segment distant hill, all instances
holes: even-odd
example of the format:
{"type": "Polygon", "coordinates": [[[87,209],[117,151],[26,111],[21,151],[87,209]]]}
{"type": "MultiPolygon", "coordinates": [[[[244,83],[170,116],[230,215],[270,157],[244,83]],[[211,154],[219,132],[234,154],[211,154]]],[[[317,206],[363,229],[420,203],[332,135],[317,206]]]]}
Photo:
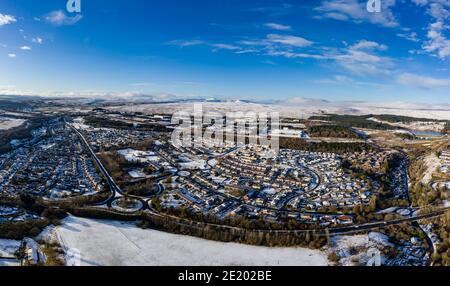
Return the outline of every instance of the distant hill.
{"type": "Polygon", "coordinates": [[[23,101],[19,101],[1,100],[0,98],[0,108],[1,110],[18,111],[25,110],[29,110],[33,108],[33,105],[27,102],[23,101]]]}
{"type": "Polygon", "coordinates": [[[318,120],[323,121],[332,122],[337,125],[345,126],[349,127],[364,128],[382,130],[388,130],[397,129],[397,127],[387,124],[369,120],[373,115],[364,115],[360,116],[356,115],[346,115],[326,114],[328,115],[312,116],[308,119],[313,120],[318,120]]]}

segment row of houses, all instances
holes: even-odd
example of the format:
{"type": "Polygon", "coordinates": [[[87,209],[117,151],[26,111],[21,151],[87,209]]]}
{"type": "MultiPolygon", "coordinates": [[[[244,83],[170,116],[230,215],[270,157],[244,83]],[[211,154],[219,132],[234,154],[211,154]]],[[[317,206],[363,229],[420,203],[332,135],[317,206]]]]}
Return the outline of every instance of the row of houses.
{"type": "Polygon", "coordinates": [[[440,157],[441,162],[440,171],[443,173],[450,173],[450,150],[444,150],[446,151],[442,151],[440,157]]]}

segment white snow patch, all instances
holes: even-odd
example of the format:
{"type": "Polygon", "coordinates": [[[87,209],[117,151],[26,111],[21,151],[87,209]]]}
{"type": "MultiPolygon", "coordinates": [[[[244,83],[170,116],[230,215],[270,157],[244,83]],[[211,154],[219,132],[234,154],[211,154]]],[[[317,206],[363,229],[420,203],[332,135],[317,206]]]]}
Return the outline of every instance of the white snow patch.
{"type": "Polygon", "coordinates": [[[433,153],[429,155],[424,159],[424,163],[426,164],[427,168],[427,169],[425,172],[424,176],[421,181],[425,185],[431,182],[433,173],[435,173],[436,169],[440,166],[440,161],[438,157],[433,153]]]}
{"type": "Polygon", "coordinates": [[[142,171],[138,170],[131,170],[133,171],[129,171],[128,174],[133,178],[144,178],[146,176],[142,171]]]}
{"type": "Polygon", "coordinates": [[[384,209],[377,212],[375,213],[378,214],[386,214],[395,212],[398,208],[399,207],[389,207],[391,208],[384,209]]]}
{"type": "Polygon", "coordinates": [[[0,257],[7,258],[11,258],[15,257],[15,253],[18,249],[19,250],[21,243],[20,241],[5,239],[0,239],[0,257]]]}
{"type": "Polygon", "coordinates": [[[152,152],[143,151],[131,149],[129,148],[130,149],[125,149],[117,151],[118,153],[119,154],[123,156],[127,161],[132,162],[140,162],[155,161],[155,157],[154,159],[153,156],[156,155],[152,152]]]}
{"type": "Polygon", "coordinates": [[[188,162],[182,163],[179,164],[181,169],[186,170],[194,170],[198,169],[203,170],[207,169],[207,165],[205,160],[199,159],[195,160],[193,160],[188,162]]]}
{"type": "Polygon", "coordinates": [[[7,130],[21,126],[27,120],[21,119],[10,118],[4,117],[0,117],[0,130],[7,130]]]}
{"type": "Polygon", "coordinates": [[[393,244],[389,242],[389,237],[381,233],[375,232],[370,232],[368,235],[370,241],[372,241],[383,246],[391,247],[395,247],[394,246],[393,244]]]}

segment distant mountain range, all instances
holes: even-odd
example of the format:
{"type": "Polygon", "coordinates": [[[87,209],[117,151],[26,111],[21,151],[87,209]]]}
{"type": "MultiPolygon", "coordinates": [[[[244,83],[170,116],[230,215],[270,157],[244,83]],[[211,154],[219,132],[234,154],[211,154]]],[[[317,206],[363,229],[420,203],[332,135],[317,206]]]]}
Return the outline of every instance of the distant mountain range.
{"type": "Polygon", "coordinates": [[[450,104],[447,103],[443,104],[419,103],[394,101],[390,102],[348,101],[334,101],[319,99],[299,97],[287,99],[259,100],[253,100],[233,98],[197,97],[185,97],[167,93],[151,94],[126,94],[104,93],[94,93],[90,94],[51,96],[53,97],[34,96],[0,95],[0,102],[7,102],[48,103],[52,103],[64,105],[98,105],[147,104],[191,103],[195,102],[214,103],[256,104],[272,106],[282,108],[296,108],[310,110],[336,111],[346,113],[359,113],[369,111],[372,109],[380,109],[387,110],[391,109],[400,110],[423,110],[450,111],[450,104]]]}

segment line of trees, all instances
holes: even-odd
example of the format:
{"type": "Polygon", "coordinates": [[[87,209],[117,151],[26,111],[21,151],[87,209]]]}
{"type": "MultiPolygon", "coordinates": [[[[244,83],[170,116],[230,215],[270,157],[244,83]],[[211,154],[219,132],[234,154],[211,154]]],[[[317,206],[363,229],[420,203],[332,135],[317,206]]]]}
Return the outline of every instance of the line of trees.
{"type": "Polygon", "coordinates": [[[402,123],[421,122],[439,122],[440,120],[425,118],[420,118],[405,116],[393,115],[383,114],[381,115],[375,115],[371,116],[379,120],[384,121],[395,123],[402,123]]]}
{"type": "Polygon", "coordinates": [[[413,134],[407,133],[394,133],[397,137],[408,140],[414,140],[418,138],[413,134]]]}
{"type": "Polygon", "coordinates": [[[333,122],[338,125],[361,128],[375,129],[382,130],[388,130],[397,129],[394,126],[387,124],[374,121],[369,119],[373,115],[365,115],[361,116],[353,115],[344,115],[328,114],[325,116],[313,116],[308,119],[311,120],[319,120],[324,121],[333,122]]]}
{"type": "Polygon", "coordinates": [[[308,128],[308,134],[312,137],[325,137],[344,138],[359,139],[360,137],[357,132],[353,131],[351,128],[345,126],[335,125],[320,125],[316,126],[312,126],[308,128]]]}
{"type": "Polygon", "coordinates": [[[49,220],[45,219],[41,220],[22,222],[4,222],[0,223],[0,237],[7,239],[21,240],[25,237],[34,237],[38,235],[44,228],[50,224],[49,220]]]}
{"type": "Polygon", "coordinates": [[[348,153],[368,151],[371,151],[375,148],[371,145],[366,143],[354,142],[311,142],[298,138],[292,138],[280,137],[280,148],[285,149],[301,150],[313,152],[324,152],[335,153],[339,154],[348,153]]]}
{"type": "Polygon", "coordinates": [[[446,122],[446,123],[444,127],[444,130],[442,131],[449,133],[450,133],[450,121],[446,122]]]}
{"type": "Polygon", "coordinates": [[[157,124],[150,124],[142,123],[135,125],[135,124],[119,120],[114,120],[106,118],[99,117],[93,116],[85,117],[85,123],[88,125],[99,128],[104,128],[127,129],[133,129],[143,131],[168,132],[168,130],[165,126],[157,124]]]}
{"type": "Polygon", "coordinates": [[[97,208],[76,208],[66,210],[75,216],[87,217],[95,219],[106,219],[128,221],[138,221],[138,226],[142,228],[150,228],[178,234],[193,236],[215,241],[243,243],[253,245],[261,245],[273,247],[278,246],[303,246],[313,248],[319,248],[325,245],[329,241],[328,230],[316,230],[312,229],[307,231],[291,232],[271,232],[270,230],[262,231],[249,228],[240,228],[226,227],[222,226],[223,223],[215,225],[206,223],[201,221],[195,221],[185,218],[179,218],[154,215],[148,212],[138,212],[134,214],[123,214],[105,209],[97,208]]]}
{"type": "Polygon", "coordinates": [[[326,234],[324,235],[323,231],[317,231],[313,230],[304,232],[292,233],[293,232],[285,233],[252,230],[250,229],[225,228],[208,224],[194,223],[195,224],[183,223],[172,218],[156,217],[144,213],[145,219],[141,224],[142,227],[150,227],[174,233],[194,236],[211,240],[226,242],[236,242],[254,245],[262,245],[271,247],[280,246],[304,246],[314,248],[319,248],[323,246],[328,242],[328,238],[326,234]]]}
{"type": "Polygon", "coordinates": [[[436,252],[432,258],[435,266],[450,266],[450,234],[449,230],[450,224],[450,212],[445,215],[435,220],[435,228],[432,230],[439,236],[440,242],[437,246],[436,252]]]}

